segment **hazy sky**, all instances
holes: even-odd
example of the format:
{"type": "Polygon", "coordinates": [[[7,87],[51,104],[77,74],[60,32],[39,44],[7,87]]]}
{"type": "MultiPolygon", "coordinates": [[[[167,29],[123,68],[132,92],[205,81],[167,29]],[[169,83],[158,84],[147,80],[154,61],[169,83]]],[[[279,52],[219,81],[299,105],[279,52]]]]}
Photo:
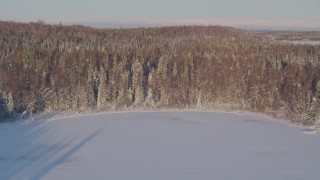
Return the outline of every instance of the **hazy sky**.
{"type": "Polygon", "coordinates": [[[216,24],[232,26],[253,26],[276,27],[315,29],[320,30],[320,0],[223,0],[219,1],[215,0],[0,0],[0,20],[7,20],[27,22],[32,21],[43,20],[49,23],[77,23],[86,22],[103,23],[110,22],[152,24],[165,24],[169,25],[176,24],[199,24],[203,25],[212,24],[216,24]]]}

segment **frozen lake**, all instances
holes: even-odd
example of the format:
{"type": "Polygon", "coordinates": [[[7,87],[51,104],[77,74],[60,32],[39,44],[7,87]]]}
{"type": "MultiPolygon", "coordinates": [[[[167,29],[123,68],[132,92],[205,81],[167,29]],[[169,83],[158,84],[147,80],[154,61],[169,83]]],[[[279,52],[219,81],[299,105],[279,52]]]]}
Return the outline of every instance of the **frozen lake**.
{"type": "Polygon", "coordinates": [[[306,39],[302,40],[282,40],[282,42],[286,42],[294,44],[307,45],[320,45],[320,41],[314,41],[306,39]]]}
{"type": "Polygon", "coordinates": [[[162,180],[166,179],[181,180],[197,179],[246,180],[251,179],[316,180],[320,179],[320,135],[308,135],[302,132],[303,128],[290,126],[288,124],[263,117],[243,114],[216,112],[137,112],[133,113],[110,113],[40,121],[8,123],[0,124],[0,179],[111,179],[162,180]]]}

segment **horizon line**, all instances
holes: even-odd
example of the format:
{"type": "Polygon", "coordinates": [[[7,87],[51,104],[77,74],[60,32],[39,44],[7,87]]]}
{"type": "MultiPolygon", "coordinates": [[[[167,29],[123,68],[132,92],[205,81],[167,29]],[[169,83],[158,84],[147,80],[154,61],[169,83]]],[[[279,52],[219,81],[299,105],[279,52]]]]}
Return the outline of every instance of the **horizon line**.
{"type": "Polygon", "coordinates": [[[74,25],[80,25],[87,26],[100,29],[107,28],[129,28],[158,27],[181,26],[219,26],[232,27],[240,29],[250,30],[281,31],[320,31],[320,21],[308,20],[290,20],[286,21],[282,20],[251,19],[243,19],[211,18],[178,18],[156,19],[153,18],[127,19],[109,20],[111,19],[101,20],[83,20],[65,21],[53,20],[49,21],[40,19],[28,21],[6,20],[0,19],[0,21],[27,23],[38,22],[40,21],[46,24],[51,24],[74,25]]]}

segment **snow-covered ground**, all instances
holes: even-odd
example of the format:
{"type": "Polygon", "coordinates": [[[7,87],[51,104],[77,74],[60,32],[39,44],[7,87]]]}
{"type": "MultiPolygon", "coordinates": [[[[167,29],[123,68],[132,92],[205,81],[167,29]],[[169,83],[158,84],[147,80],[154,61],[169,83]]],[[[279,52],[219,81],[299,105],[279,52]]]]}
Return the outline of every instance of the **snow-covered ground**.
{"type": "Polygon", "coordinates": [[[320,41],[314,41],[306,39],[302,40],[281,40],[282,42],[286,42],[294,44],[307,45],[320,45],[320,41]]]}
{"type": "Polygon", "coordinates": [[[216,112],[145,112],[111,113],[83,116],[68,117],[57,119],[37,120],[30,122],[0,123],[0,179],[106,179],[155,180],[172,179],[176,180],[201,179],[230,179],[245,180],[254,179],[265,180],[276,179],[301,180],[320,179],[320,135],[309,135],[302,132],[303,128],[289,125],[285,123],[263,117],[243,114],[216,112]]]}

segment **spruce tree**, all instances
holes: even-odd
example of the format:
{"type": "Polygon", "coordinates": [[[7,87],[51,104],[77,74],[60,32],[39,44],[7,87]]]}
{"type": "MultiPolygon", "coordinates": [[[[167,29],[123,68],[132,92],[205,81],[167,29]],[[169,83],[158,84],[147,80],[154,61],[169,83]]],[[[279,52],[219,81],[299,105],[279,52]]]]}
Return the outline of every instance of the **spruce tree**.
{"type": "Polygon", "coordinates": [[[13,115],[14,109],[14,104],[13,99],[11,91],[8,95],[7,100],[7,107],[8,113],[11,117],[13,115]]]}
{"type": "Polygon", "coordinates": [[[141,104],[144,100],[143,90],[142,85],[143,85],[142,81],[143,75],[143,68],[141,64],[138,60],[136,60],[133,65],[132,69],[133,73],[133,84],[134,100],[134,104],[138,106],[141,105],[141,104]]]}

